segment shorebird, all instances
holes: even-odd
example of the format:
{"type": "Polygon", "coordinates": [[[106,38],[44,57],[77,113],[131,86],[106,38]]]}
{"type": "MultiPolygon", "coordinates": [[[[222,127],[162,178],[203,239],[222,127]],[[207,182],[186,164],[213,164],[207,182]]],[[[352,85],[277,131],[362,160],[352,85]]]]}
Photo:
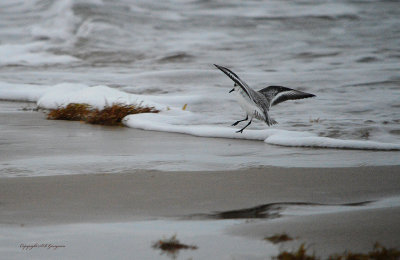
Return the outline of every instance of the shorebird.
{"type": "Polygon", "coordinates": [[[249,126],[252,122],[253,118],[263,121],[269,126],[277,123],[274,119],[270,118],[268,112],[271,107],[287,100],[293,100],[313,97],[316,95],[281,86],[269,86],[258,91],[253,90],[232,71],[222,66],[214,64],[214,65],[234,81],[234,88],[228,92],[236,92],[236,97],[239,104],[246,113],[246,118],[235,122],[231,126],[235,126],[241,122],[249,120],[250,116],[250,121],[242,128],[235,133],[243,133],[243,130],[249,126]]]}

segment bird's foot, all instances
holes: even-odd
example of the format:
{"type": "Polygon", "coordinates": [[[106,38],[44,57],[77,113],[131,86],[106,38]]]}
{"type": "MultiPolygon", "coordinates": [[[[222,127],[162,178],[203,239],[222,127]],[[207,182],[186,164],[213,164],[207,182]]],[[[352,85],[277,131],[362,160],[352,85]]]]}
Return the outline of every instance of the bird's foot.
{"type": "Polygon", "coordinates": [[[241,129],[237,131],[235,132],[237,133],[243,133],[243,130],[245,129],[241,129]]]}

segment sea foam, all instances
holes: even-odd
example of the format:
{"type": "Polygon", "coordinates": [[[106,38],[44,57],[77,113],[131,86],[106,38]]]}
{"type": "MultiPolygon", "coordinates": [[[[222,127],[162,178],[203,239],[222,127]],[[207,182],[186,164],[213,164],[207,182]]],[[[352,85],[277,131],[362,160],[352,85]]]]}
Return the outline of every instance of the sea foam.
{"type": "Polygon", "coordinates": [[[237,139],[258,140],[262,140],[268,144],[292,147],[334,148],[339,149],[379,150],[400,150],[400,144],[381,143],[381,142],[355,140],[344,140],[318,136],[313,133],[283,130],[271,128],[262,130],[255,130],[247,129],[242,133],[236,133],[234,128],[230,127],[210,125],[198,125],[188,124],[188,121],[195,121],[195,115],[189,112],[183,111],[167,111],[161,114],[140,114],[126,116],[123,123],[129,127],[149,130],[180,133],[203,137],[212,137],[237,139]]]}
{"type": "Polygon", "coordinates": [[[42,17],[39,23],[32,25],[30,29],[32,36],[39,38],[44,38],[59,40],[70,40],[74,33],[74,31],[80,19],[74,15],[73,8],[73,4],[75,3],[71,0],[59,0],[52,3],[49,9],[42,13],[42,17]]]}
{"type": "Polygon", "coordinates": [[[0,45],[0,65],[39,65],[62,64],[69,63],[79,61],[79,59],[75,57],[67,55],[58,55],[45,51],[49,47],[43,42],[38,41],[25,44],[6,44],[0,45]]]}
{"type": "MultiPolygon", "coordinates": [[[[185,101],[189,103],[201,102],[202,97],[188,96],[178,96],[168,95],[162,96],[140,95],[129,93],[103,85],[93,86],[75,83],[63,83],[52,86],[41,86],[25,84],[15,84],[0,82],[0,99],[27,101],[36,102],[39,107],[50,109],[65,106],[71,103],[85,103],[100,108],[114,103],[131,104],[137,104],[147,106],[152,106],[162,111],[156,114],[150,113],[130,115],[124,118],[123,122],[126,126],[139,129],[187,134],[195,136],[206,137],[240,139],[265,141],[267,144],[294,147],[332,148],[343,149],[378,150],[400,150],[400,144],[358,140],[345,140],[319,136],[310,132],[293,131],[278,129],[279,126],[257,130],[247,129],[242,133],[236,133],[237,128],[224,126],[228,122],[215,123],[217,120],[208,114],[204,114],[200,112],[185,110],[181,107],[185,101]]],[[[219,117],[216,113],[214,117],[219,117]]]]}

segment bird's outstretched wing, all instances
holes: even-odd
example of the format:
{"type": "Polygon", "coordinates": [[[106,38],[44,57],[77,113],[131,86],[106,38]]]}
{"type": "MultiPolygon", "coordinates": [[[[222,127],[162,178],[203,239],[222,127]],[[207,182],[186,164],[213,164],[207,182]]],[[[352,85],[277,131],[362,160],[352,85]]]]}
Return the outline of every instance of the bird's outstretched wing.
{"type": "Polygon", "coordinates": [[[273,106],[285,101],[290,100],[302,99],[307,98],[313,97],[316,95],[308,93],[281,86],[269,86],[259,91],[259,93],[263,94],[267,99],[269,102],[270,106],[273,106]]]}
{"type": "Polygon", "coordinates": [[[244,92],[248,95],[251,100],[254,100],[254,94],[251,92],[255,91],[253,90],[232,71],[227,68],[224,67],[216,64],[213,65],[215,66],[219,69],[235,82],[235,83],[241,87],[244,92]]]}

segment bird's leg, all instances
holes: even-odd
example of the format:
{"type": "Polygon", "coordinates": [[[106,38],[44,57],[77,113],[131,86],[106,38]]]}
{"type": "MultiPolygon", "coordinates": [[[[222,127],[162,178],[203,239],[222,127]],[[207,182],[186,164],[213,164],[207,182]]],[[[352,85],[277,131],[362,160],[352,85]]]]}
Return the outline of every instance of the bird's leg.
{"type": "Polygon", "coordinates": [[[249,120],[248,119],[248,114],[245,119],[237,121],[231,125],[234,126],[235,126],[239,123],[243,121],[249,120]]]}
{"type": "Polygon", "coordinates": [[[243,133],[243,130],[249,126],[252,122],[252,118],[249,123],[244,127],[241,129],[235,132],[238,133],[243,133]]]}

